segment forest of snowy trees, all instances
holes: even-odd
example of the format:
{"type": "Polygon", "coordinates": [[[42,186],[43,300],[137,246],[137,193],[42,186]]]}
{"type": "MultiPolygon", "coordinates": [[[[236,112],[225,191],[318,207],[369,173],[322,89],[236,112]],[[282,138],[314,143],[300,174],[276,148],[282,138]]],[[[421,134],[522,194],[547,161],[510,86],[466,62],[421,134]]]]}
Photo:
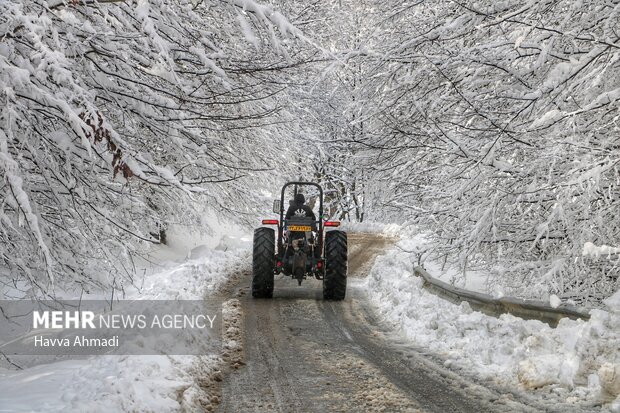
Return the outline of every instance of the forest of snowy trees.
{"type": "Polygon", "coordinates": [[[618,245],[620,235],[617,214],[620,204],[620,3],[602,1],[544,1],[516,2],[481,1],[460,3],[450,2],[384,6],[379,15],[390,17],[377,32],[377,49],[367,58],[371,73],[365,95],[372,104],[364,105],[359,118],[371,120],[370,132],[360,140],[379,156],[370,159],[384,188],[381,197],[387,208],[416,222],[433,234],[434,252],[456,262],[462,270],[489,267],[513,293],[540,296],[554,293],[578,301],[612,294],[618,287],[618,260],[582,258],[583,243],[618,245]]]}
{"type": "Polygon", "coordinates": [[[578,303],[594,304],[618,289],[619,255],[593,257],[581,255],[585,242],[620,247],[620,2],[603,0],[495,1],[389,1],[119,0],[11,0],[0,4],[0,157],[2,180],[0,224],[1,283],[32,296],[54,295],[55,288],[107,289],[132,281],[132,258],[149,244],[160,242],[160,229],[178,222],[202,227],[206,209],[247,223],[268,205],[262,193],[298,176],[321,182],[327,189],[331,213],[340,219],[393,221],[429,234],[429,255],[448,261],[462,270],[486,269],[513,294],[536,297],[555,294],[578,303]]]}

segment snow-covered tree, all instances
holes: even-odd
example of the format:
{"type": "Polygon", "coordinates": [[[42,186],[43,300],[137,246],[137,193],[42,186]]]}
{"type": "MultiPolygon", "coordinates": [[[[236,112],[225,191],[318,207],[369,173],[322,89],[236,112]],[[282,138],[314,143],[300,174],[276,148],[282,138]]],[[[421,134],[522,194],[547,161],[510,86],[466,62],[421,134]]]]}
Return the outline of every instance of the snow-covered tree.
{"type": "Polygon", "coordinates": [[[415,224],[432,234],[434,253],[466,270],[482,266],[495,272],[497,280],[518,294],[544,296],[552,293],[582,301],[607,296],[618,283],[618,260],[592,260],[581,255],[583,244],[619,245],[620,223],[615,217],[620,201],[620,149],[618,115],[620,96],[620,5],[601,0],[504,1],[453,2],[339,1],[311,2],[292,0],[266,5],[250,0],[29,1],[0,3],[0,160],[3,188],[0,221],[2,281],[34,295],[53,293],[53,284],[105,287],[131,277],[131,258],[145,243],[160,242],[164,225],[180,221],[200,223],[203,207],[240,218],[252,216],[251,210],[268,206],[257,190],[299,177],[319,181],[327,188],[328,212],[335,217],[362,220],[368,215],[415,224]]]}
{"type": "Polygon", "coordinates": [[[162,227],[173,222],[195,223],[199,227],[205,207],[239,218],[247,214],[256,198],[258,180],[263,183],[275,179],[261,171],[273,170],[275,153],[286,152],[288,147],[274,131],[280,106],[275,96],[282,90],[277,81],[280,71],[298,62],[287,52],[287,44],[304,36],[274,9],[249,0],[211,1],[142,0],[109,2],[28,0],[0,3],[0,164],[2,192],[0,215],[1,259],[0,282],[32,296],[54,295],[55,288],[104,288],[132,280],[132,257],[146,244],[161,242],[162,227]]]}
{"type": "Polygon", "coordinates": [[[493,269],[501,282],[513,288],[514,293],[544,296],[553,293],[580,300],[604,297],[618,287],[618,261],[594,264],[583,260],[580,253],[585,241],[616,246],[620,235],[620,222],[615,217],[619,205],[620,159],[618,112],[620,99],[620,5],[603,1],[578,2],[556,0],[541,2],[494,1],[417,3],[381,2],[378,14],[386,18],[372,43],[375,48],[363,55],[375,63],[375,70],[364,85],[373,103],[361,102],[368,118],[375,117],[374,129],[362,144],[382,160],[366,166],[379,172],[388,189],[384,203],[403,221],[412,219],[433,233],[436,253],[454,260],[463,270],[483,266],[493,269]]]}

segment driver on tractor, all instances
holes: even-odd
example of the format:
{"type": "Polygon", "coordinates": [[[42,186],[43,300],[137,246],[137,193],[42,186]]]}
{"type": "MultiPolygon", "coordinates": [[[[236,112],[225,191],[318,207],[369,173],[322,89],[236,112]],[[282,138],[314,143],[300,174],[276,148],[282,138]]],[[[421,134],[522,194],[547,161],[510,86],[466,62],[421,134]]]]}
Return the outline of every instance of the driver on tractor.
{"type": "Polygon", "coordinates": [[[293,217],[307,217],[312,218],[313,222],[316,219],[315,215],[312,210],[308,205],[305,205],[305,198],[303,194],[297,193],[287,211],[285,218],[287,221],[293,217]]]}
{"type": "MultiPolygon", "coordinates": [[[[287,221],[303,218],[311,219],[312,221],[316,220],[315,214],[309,206],[305,204],[305,196],[301,193],[297,193],[292,201],[291,199],[290,205],[285,216],[286,222],[287,221]]],[[[287,231],[285,236],[291,238],[294,251],[298,249],[302,239],[306,239],[306,234],[303,232],[291,232],[287,231]]],[[[287,259],[292,252],[287,248],[284,255],[284,259],[287,259]]],[[[314,236],[310,233],[309,239],[310,243],[314,246],[314,236]]],[[[316,229],[314,224],[312,224],[313,231],[316,229]]]]}

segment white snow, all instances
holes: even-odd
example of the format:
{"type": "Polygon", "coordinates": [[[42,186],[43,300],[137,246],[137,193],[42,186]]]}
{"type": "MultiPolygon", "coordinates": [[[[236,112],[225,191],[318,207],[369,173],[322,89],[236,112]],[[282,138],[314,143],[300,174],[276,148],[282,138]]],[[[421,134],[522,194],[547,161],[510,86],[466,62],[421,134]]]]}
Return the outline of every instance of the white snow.
{"type": "MultiPolygon", "coordinates": [[[[502,286],[492,282],[491,275],[483,271],[473,270],[469,270],[465,272],[459,270],[449,263],[445,263],[435,260],[429,259],[430,249],[428,239],[428,235],[423,233],[414,234],[408,233],[409,240],[407,243],[407,248],[401,246],[404,250],[415,253],[416,259],[416,263],[423,266],[432,276],[442,281],[450,283],[460,288],[464,288],[468,290],[488,294],[497,299],[504,297],[505,293],[502,286]]],[[[400,231],[404,234],[408,231],[400,231]]]]}
{"type": "MultiPolygon", "coordinates": [[[[15,372],[0,368],[0,405],[3,412],[106,412],[133,411],[137,412],[154,411],[161,412],[178,411],[185,395],[191,394],[192,387],[196,385],[190,373],[191,368],[196,362],[197,357],[189,356],[103,356],[80,360],[71,360],[41,365],[15,372]]],[[[216,360],[214,356],[205,363],[205,368],[215,365],[216,360]]]]}
{"type": "Polygon", "coordinates": [[[538,128],[552,123],[556,121],[564,114],[556,109],[552,109],[539,118],[534,121],[531,126],[533,128],[538,128]]]}
{"type": "Polygon", "coordinates": [[[556,295],[552,294],[549,298],[549,302],[550,306],[554,308],[558,308],[562,303],[562,300],[556,295]]]}
{"type": "Polygon", "coordinates": [[[616,291],[617,292],[605,300],[603,302],[611,312],[620,313],[620,290],[616,291]]]}
{"type": "Polygon", "coordinates": [[[596,257],[600,257],[609,256],[613,254],[620,254],[620,248],[615,247],[611,247],[606,245],[597,246],[591,242],[586,242],[583,247],[582,254],[584,256],[596,257]]]}
{"type": "MultiPolygon", "coordinates": [[[[79,359],[50,362],[17,370],[0,367],[0,412],[117,412],[121,411],[150,412],[194,411],[200,408],[196,403],[199,398],[208,400],[210,395],[200,388],[198,381],[213,372],[221,362],[220,356],[206,350],[203,356],[134,355],[130,356],[97,356],[79,359]]],[[[170,229],[168,236],[172,246],[155,247],[148,260],[141,264],[141,271],[146,274],[141,288],[126,291],[125,299],[200,299],[213,292],[245,264],[250,262],[250,240],[242,237],[243,231],[228,223],[218,223],[211,218],[214,235],[206,239],[179,227],[170,229]]],[[[196,346],[204,344],[197,341],[196,346]]]]}
{"type": "Polygon", "coordinates": [[[237,20],[247,41],[251,44],[256,48],[260,47],[259,46],[259,41],[246,18],[242,14],[238,14],[237,20]]]}
{"type": "MultiPolygon", "coordinates": [[[[413,271],[417,258],[415,251],[420,245],[420,239],[407,239],[399,242],[396,248],[377,258],[369,276],[356,286],[366,292],[382,317],[416,345],[432,350],[445,360],[446,365],[474,372],[483,378],[507,385],[536,391],[543,395],[561,398],[563,402],[590,403],[603,397],[603,383],[609,382],[608,373],[600,374],[601,366],[620,364],[620,313],[592,309],[590,321],[562,319],[556,328],[535,320],[524,320],[505,313],[497,318],[473,311],[467,303],[455,305],[432,294],[423,287],[422,279],[414,275],[413,271]]],[[[607,305],[616,305],[618,297],[613,296],[607,305]]]]}

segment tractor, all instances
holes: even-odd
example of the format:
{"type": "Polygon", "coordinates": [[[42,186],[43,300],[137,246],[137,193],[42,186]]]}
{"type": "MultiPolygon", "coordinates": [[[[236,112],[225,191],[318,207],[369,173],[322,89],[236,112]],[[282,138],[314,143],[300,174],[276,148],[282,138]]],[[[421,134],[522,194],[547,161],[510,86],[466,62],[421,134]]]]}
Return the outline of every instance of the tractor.
{"type": "Polygon", "coordinates": [[[324,220],[323,209],[323,190],[318,183],[298,181],[300,182],[288,182],[282,187],[280,199],[273,202],[273,212],[279,214],[279,219],[262,219],[262,225],[274,225],[277,229],[262,226],[256,229],[253,236],[252,296],[256,298],[272,298],[274,287],[274,276],[281,273],[294,279],[301,285],[304,279],[311,277],[322,280],[323,298],[327,300],[341,300],[345,298],[347,278],[347,233],[333,228],[340,227],[340,222],[324,220]],[[301,188],[308,189],[313,192],[313,203],[319,202],[317,220],[308,217],[285,217],[285,195],[287,191],[295,197],[300,192],[301,188]]]}

